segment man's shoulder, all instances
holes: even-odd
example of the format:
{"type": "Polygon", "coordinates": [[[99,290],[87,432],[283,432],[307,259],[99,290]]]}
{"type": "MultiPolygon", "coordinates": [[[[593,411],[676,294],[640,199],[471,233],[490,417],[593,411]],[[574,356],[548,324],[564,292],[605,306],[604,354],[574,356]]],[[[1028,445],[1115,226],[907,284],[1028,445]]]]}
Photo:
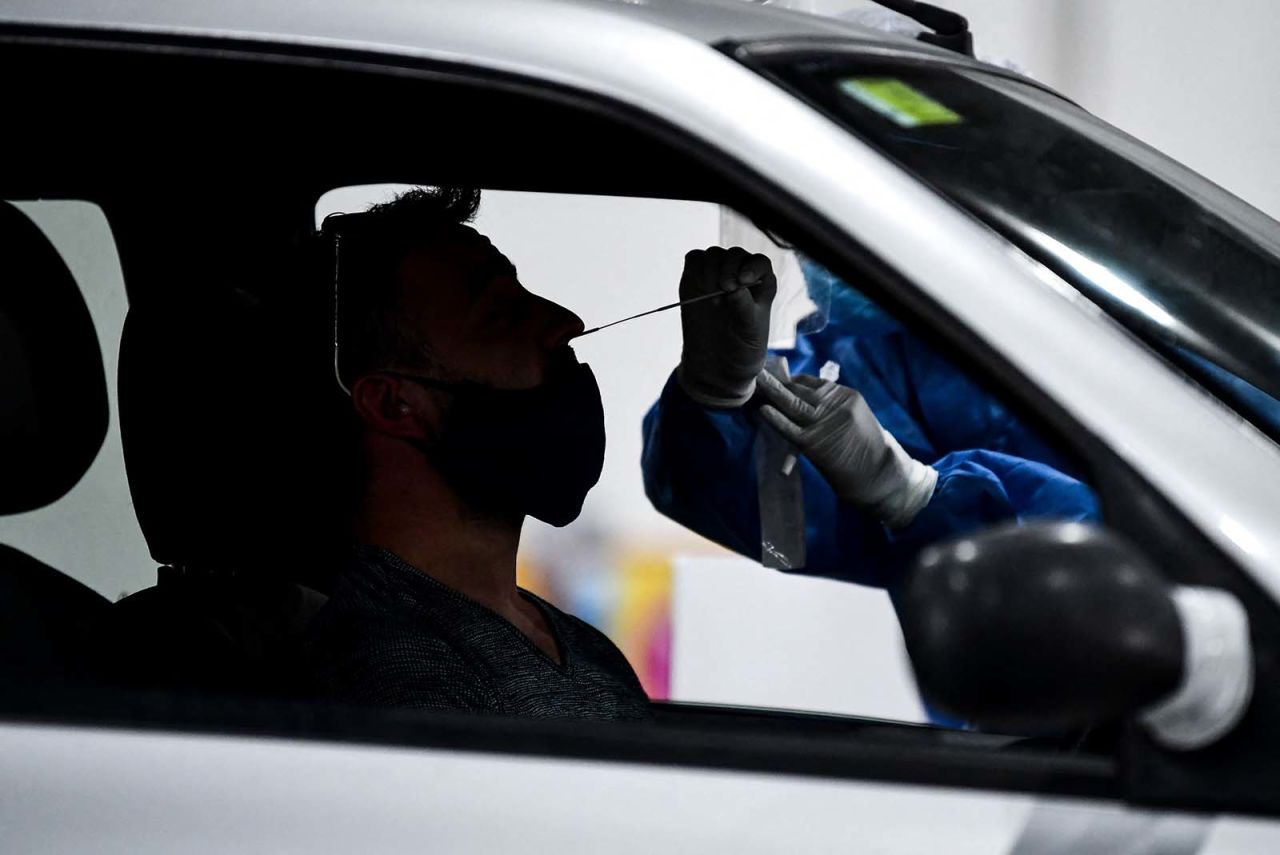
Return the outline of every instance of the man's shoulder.
{"type": "Polygon", "coordinates": [[[327,604],[316,617],[307,635],[307,657],[314,677],[334,699],[363,704],[445,710],[494,711],[500,708],[484,678],[485,671],[459,646],[426,622],[412,620],[405,616],[337,604],[332,608],[327,604]]]}
{"type": "Polygon", "coordinates": [[[434,661],[463,663],[466,659],[456,646],[429,621],[417,619],[413,615],[386,610],[362,607],[358,602],[330,600],[316,615],[308,629],[307,644],[312,649],[333,648],[357,653],[363,657],[371,657],[381,652],[416,656],[429,654],[434,661]]]}
{"type": "Polygon", "coordinates": [[[419,629],[432,635],[431,626],[441,631],[451,623],[459,610],[457,594],[406,563],[396,555],[373,547],[362,546],[356,548],[338,577],[332,596],[322,613],[332,620],[384,623],[419,629]]]}

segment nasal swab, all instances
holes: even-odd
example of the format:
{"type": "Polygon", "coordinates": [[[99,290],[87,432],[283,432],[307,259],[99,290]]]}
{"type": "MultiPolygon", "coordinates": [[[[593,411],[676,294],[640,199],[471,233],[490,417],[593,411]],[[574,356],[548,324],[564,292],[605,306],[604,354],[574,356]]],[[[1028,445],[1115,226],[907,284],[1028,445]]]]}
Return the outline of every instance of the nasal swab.
{"type": "Polygon", "coordinates": [[[690,305],[736,293],[742,286],[749,289],[760,283],[758,281],[751,283],[737,286],[729,290],[714,292],[685,300],[672,303],[611,322],[586,330],[573,337],[578,338],[636,319],[678,307],[690,305]]]}

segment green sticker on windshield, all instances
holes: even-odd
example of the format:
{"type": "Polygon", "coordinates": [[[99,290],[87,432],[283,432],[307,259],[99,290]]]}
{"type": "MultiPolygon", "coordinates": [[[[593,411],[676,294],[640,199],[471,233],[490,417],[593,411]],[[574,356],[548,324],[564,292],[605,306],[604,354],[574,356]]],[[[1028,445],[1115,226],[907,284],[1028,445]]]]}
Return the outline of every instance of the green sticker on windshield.
{"type": "Polygon", "coordinates": [[[843,92],[866,106],[890,119],[902,127],[911,128],[924,126],[961,124],[964,120],[960,115],[899,79],[876,77],[856,77],[841,80],[839,85],[843,92]]]}

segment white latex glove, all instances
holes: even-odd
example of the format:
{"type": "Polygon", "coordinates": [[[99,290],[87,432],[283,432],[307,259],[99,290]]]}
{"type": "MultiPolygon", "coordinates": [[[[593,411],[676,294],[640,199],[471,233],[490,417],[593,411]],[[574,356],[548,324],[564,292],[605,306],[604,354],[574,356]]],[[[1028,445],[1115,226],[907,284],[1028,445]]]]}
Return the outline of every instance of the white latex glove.
{"type": "Polygon", "coordinates": [[[758,388],[769,403],[760,409],[761,417],[802,452],[827,480],[839,498],[862,508],[890,527],[899,528],[909,525],[930,500],[937,482],[937,471],[911,458],[881,425],[858,391],[843,385],[802,374],[784,383],[763,371],[757,376],[758,388]]]}
{"type": "Polygon", "coordinates": [[[680,301],[724,291],[726,296],[682,307],[683,352],[677,376],[686,393],[697,402],[710,407],[735,407],[744,404],[754,393],[757,374],[763,369],[769,335],[770,307],[778,287],[769,259],[762,255],[753,255],[739,247],[728,249],[714,247],[687,253],[679,290],[680,301]]]}

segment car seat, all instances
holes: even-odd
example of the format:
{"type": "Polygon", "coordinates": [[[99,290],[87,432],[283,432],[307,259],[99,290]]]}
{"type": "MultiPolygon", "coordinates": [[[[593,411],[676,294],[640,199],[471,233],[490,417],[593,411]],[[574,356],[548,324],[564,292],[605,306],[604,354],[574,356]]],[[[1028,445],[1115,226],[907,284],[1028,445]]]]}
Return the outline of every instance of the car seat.
{"type": "MultiPolygon", "coordinates": [[[[107,390],[101,352],[92,319],[74,278],[52,244],[29,218],[11,204],[0,202],[0,369],[0,515],[35,511],[61,498],[78,483],[100,450],[108,425],[107,390]]],[[[109,601],[85,585],[15,548],[0,545],[0,684],[67,680],[87,676],[89,639],[93,628],[109,607],[109,601]]]]}
{"type": "Polygon", "coordinates": [[[343,552],[336,519],[334,458],[320,416],[297,373],[288,330],[278,324],[246,293],[229,288],[199,294],[175,293],[170,297],[131,307],[122,334],[119,379],[121,426],[126,469],[137,516],[152,556],[160,563],[157,585],[112,605],[105,647],[118,666],[117,679],[131,685],[278,696],[306,695],[309,688],[299,646],[307,624],[326,599],[320,591],[343,552]]]}

